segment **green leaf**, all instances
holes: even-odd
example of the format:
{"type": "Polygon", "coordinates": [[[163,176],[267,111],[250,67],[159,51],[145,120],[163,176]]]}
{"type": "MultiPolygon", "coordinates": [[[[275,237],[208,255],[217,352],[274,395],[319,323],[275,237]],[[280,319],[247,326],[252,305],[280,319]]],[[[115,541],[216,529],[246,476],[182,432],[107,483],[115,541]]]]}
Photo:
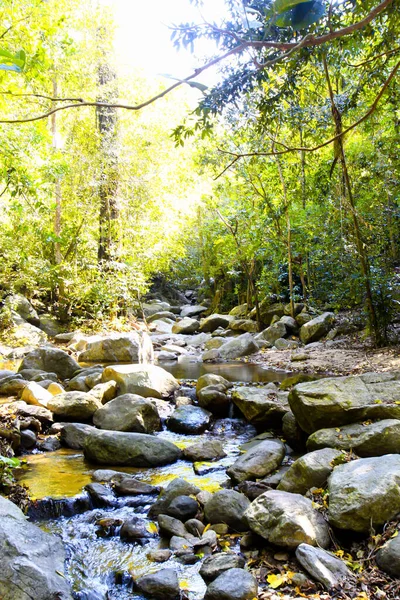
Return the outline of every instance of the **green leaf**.
{"type": "Polygon", "coordinates": [[[0,49],[0,70],[19,72],[22,72],[26,62],[26,55],[24,50],[20,50],[14,54],[10,53],[9,51],[4,49],[0,49]]]}
{"type": "Polygon", "coordinates": [[[320,20],[325,13],[326,9],[325,5],[323,4],[321,0],[311,0],[313,1],[304,2],[296,6],[292,9],[283,13],[276,18],[274,22],[275,25],[281,28],[291,27],[295,31],[304,29],[316,22],[320,20]]]}
{"type": "Polygon", "coordinates": [[[275,0],[275,2],[273,6],[273,9],[276,14],[280,14],[293,8],[299,4],[308,2],[311,0],[275,0]]]}
{"type": "Polygon", "coordinates": [[[0,456],[0,463],[10,467],[16,467],[20,466],[20,461],[16,458],[9,458],[2,456],[0,456]]]}

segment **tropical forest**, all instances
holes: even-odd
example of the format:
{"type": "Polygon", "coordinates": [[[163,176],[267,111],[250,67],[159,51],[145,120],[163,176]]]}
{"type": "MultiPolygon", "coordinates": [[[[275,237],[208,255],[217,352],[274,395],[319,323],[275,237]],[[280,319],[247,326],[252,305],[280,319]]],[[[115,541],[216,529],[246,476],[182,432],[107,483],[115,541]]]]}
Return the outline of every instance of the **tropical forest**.
{"type": "Polygon", "coordinates": [[[0,600],[400,600],[400,0],[151,0],[1,0],[0,19],[0,600]]]}

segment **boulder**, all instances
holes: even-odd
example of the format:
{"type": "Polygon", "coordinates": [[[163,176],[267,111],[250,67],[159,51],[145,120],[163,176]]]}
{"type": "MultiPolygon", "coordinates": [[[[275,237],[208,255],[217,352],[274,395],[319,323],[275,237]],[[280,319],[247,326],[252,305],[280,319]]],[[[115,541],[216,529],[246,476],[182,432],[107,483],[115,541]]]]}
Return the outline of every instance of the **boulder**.
{"type": "Polygon", "coordinates": [[[153,600],[179,600],[181,596],[177,574],[175,569],[163,569],[155,573],[150,574],[140,578],[136,583],[138,589],[146,596],[153,600]]]}
{"type": "Polygon", "coordinates": [[[107,431],[103,430],[99,431],[95,430],[86,437],[84,444],[84,452],[87,459],[99,464],[120,465],[139,467],[154,467],[173,463],[181,457],[181,450],[173,444],[161,438],[145,434],[107,431]]]}
{"type": "Polygon", "coordinates": [[[298,494],[275,490],[270,490],[258,497],[250,506],[246,512],[246,516],[251,530],[275,545],[293,549],[303,543],[324,548],[329,547],[330,539],[328,527],[322,515],[314,509],[311,501],[298,494]]]}
{"type": "Polygon", "coordinates": [[[160,367],[152,365],[117,365],[115,366],[109,366],[104,369],[102,376],[103,382],[113,380],[117,382],[120,394],[136,394],[143,397],[166,398],[170,396],[179,388],[179,384],[173,376],[160,367]]]}
{"type": "Polygon", "coordinates": [[[134,330],[128,333],[118,333],[110,334],[105,337],[95,336],[88,338],[85,350],[79,356],[80,362],[134,362],[151,358],[152,348],[151,340],[146,333],[134,330]]]}
{"type": "Polygon", "coordinates": [[[7,296],[4,300],[4,305],[11,310],[16,312],[22,319],[35,326],[38,327],[40,323],[40,320],[37,312],[27,298],[19,294],[15,294],[7,296]]]}
{"type": "Polygon", "coordinates": [[[29,382],[23,379],[18,375],[8,377],[4,378],[0,383],[0,396],[16,396],[22,394],[24,389],[28,384],[29,382]]]}
{"type": "Polygon", "coordinates": [[[224,360],[229,360],[252,354],[259,351],[259,349],[253,337],[250,333],[245,333],[227,342],[217,350],[220,357],[224,360]]]}
{"type": "Polygon", "coordinates": [[[192,495],[196,496],[200,493],[200,489],[194,485],[180,478],[174,478],[162,492],[157,500],[150,508],[148,515],[151,517],[155,517],[166,512],[173,499],[181,495],[192,495]]]}
{"type": "Polygon", "coordinates": [[[167,421],[167,427],[172,431],[180,433],[201,433],[207,429],[210,423],[212,415],[210,412],[196,406],[188,405],[182,405],[174,411],[170,418],[167,421]]]}
{"type": "Polygon", "coordinates": [[[342,427],[323,429],[315,432],[307,439],[307,448],[311,450],[323,448],[335,448],[345,450],[354,450],[359,457],[382,456],[382,455],[400,452],[400,420],[394,419],[387,419],[373,423],[347,425],[342,427]]]}
{"type": "Polygon", "coordinates": [[[59,537],[48,534],[38,527],[28,521],[20,509],[11,502],[0,496],[0,553],[1,559],[0,582],[0,596],[2,600],[48,600],[53,597],[62,600],[72,600],[71,590],[64,574],[65,551],[63,543],[59,537]]]}
{"type": "MultiPolygon", "coordinates": [[[[303,450],[305,445],[306,438],[305,434],[298,424],[292,412],[288,411],[282,418],[282,432],[285,439],[291,447],[295,450],[303,450]]],[[[311,450],[315,448],[309,448],[311,450]]]]}
{"type": "Polygon", "coordinates": [[[248,312],[248,305],[249,304],[245,303],[244,304],[234,307],[229,313],[229,315],[233,316],[236,318],[245,318],[248,312]]]}
{"type": "Polygon", "coordinates": [[[116,474],[111,477],[115,493],[120,496],[141,495],[151,495],[159,493],[160,488],[146,483],[138,480],[131,476],[123,474],[116,474]]]}
{"type": "Polygon", "coordinates": [[[200,407],[209,410],[214,414],[218,416],[227,416],[230,408],[230,400],[226,393],[226,389],[224,385],[219,384],[217,385],[212,385],[204,387],[198,392],[198,400],[200,407]]]}
{"type": "Polygon", "coordinates": [[[252,480],[264,477],[278,468],[282,462],[285,455],[285,446],[280,440],[268,440],[262,441],[239,457],[233,465],[227,469],[227,474],[237,483],[247,480],[252,480]]]}
{"type": "Polygon", "coordinates": [[[196,444],[193,444],[183,449],[184,458],[192,462],[205,461],[211,461],[220,459],[226,456],[226,454],[223,448],[221,441],[213,439],[205,439],[196,444]]]}
{"type": "Polygon", "coordinates": [[[200,327],[200,331],[206,333],[211,333],[220,327],[227,328],[232,321],[236,320],[231,316],[229,315],[213,314],[201,320],[200,327]]]}
{"type": "Polygon", "coordinates": [[[290,316],[289,316],[284,315],[280,320],[280,322],[284,324],[286,328],[288,334],[292,335],[296,335],[298,332],[299,327],[295,319],[290,316]]]}
{"type": "Polygon", "coordinates": [[[158,522],[161,534],[165,536],[170,538],[175,536],[183,538],[189,537],[189,533],[182,521],[178,519],[168,515],[164,514],[158,514],[158,522]]]}
{"type": "MultiPolygon", "coordinates": [[[[90,389],[90,394],[98,400],[103,405],[112,400],[116,397],[118,387],[116,382],[112,380],[104,383],[99,383],[90,389]]],[[[101,379],[101,372],[99,375],[101,379]]]]}
{"type": "Polygon", "coordinates": [[[53,422],[53,415],[51,411],[45,408],[39,406],[33,405],[29,405],[22,401],[21,401],[11,403],[12,410],[16,410],[17,414],[26,417],[33,417],[37,419],[44,424],[49,424],[53,422]]]}
{"type": "Polygon", "coordinates": [[[207,341],[204,346],[205,350],[211,350],[220,348],[227,341],[225,337],[216,336],[207,341]]]}
{"type": "Polygon", "coordinates": [[[326,335],[332,327],[334,323],[335,318],[334,313],[326,312],[318,316],[307,322],[301,327],[300,332],[300,339],[302,343],[306,344],[317,341],[326,335]]]}
{"type": "Polygon", "coordinates": [[[82,392],[65,392],[65,393],[54,396],[47,402],[47,408],[59,417],[62,417],[76,419],[89,419],[101,406],[100,402],[89,394],[82,392]]]}
{"type": "Polygon", "coordinates": [[[85,441],[87,437],[91,432],[95,431],[95,428],[91,426],[86,424],[76,423],[65,423],[61,430],[61,440],[63,444],[72,449],[83,449],[85,441]]]}
{"type": "Polygon", "coordinates": [[[243,557],[231,552],[224,552],[210,556],[205,559],[201,567],[199,572],[205,581],[209,582],[214,580],[227,570],[237,568],[243,569],[245,565],[245,560],[243,557]]]}
{"type": "Polygon", "coordinates": [[[101,429],[116,431],[144,433],[152,433],[161,429],[161,421],[156,408],[151,401],[135,394],[124,394],[112,400],[97,410],[93,416],[93,423],[101,429]]]}
{"type": "Polygon", "coordinates": [[[220,575],[208,586],[204,600],[253,600],[258,597],[258,586],[257,581],[253,575],[244,569],[238,568],[233,568],[225,571],[220,575]]]}
{"type": "Polygon", "coordinates": [[[234,390],[232,394],[232,401],[240,410],[247,421],[256,426],[262,427],[275,426],[280,424],[284,415],[288,410],[288,406],[283,396],[276,392],[276,390],[265,387],[239,387],[234,390]]]}
{"type": "Polygon", "coordinates": [[[197,515],[199,508],[197,501],[191,497],[186,495],[181,495],[174,498],[171,502],[166,510],[168,516],[179,520],[183,522],[193,518],[197,515]]]}
{"type": "Polygon", "coordinates": [[[400,454],[391,454],[380,457],[364,458],[336,467],[329,479],[329,522],[336,528],[368,533],[371,527],[375,528],[396,517],[400,510],[400,454]]]}
{"type": "Polygon", "coordinates": [[[398,535],[391,539],[382,546],[376,555],[376,561],[379,567],[384,571],[397,578],[400,578],[400,536],[398,535]]]}
{"type": "Polygon", "coordinates": [[[182,334],[187,335],[194,334],[199,329],[200,323],[195,319],[186,317],[175,323],[172,328],[172,333],[177,334],[182,334]]]}
{"type": "Polygon", "coordinates": [[[400,419],[400,379],[398,374],[394,373],[370,374],[365,375],[321,379],[317,381],[295,385],[289,396],[289,403],[292,411],[302,429],[310,434],[322,428],[338,427],[352,423],[373,419],[400,419]]]}
{"type": "Polygon", "coordinates": [[[248,498],[245,495],[235,491],[226,489],[214,493],[210,499],[206,503],[204,507],[205,517],[210,524],[223,523],[237,531],[246,531],[248,528],[248,522],[245,514],[250,505],[248,498]]]}
{"type": "Polygon", "coordinates": [[[335,467],[340,461],[344,462],[344,456],[342,452],[329,448],[324,448],[307,454],[296,460],[289,468],[282,478],[277,489],[288,492],[304,494],[312,487],[321,488],[325,486],[329,476],[335,467]]]}
{"type": "Polygon", "coordinates": [[[248,319],[234,319],[229,324],[229,328],[234,331],[239,331],[253,333],[258,333],[258,326],[256,322],[252,320],[248,319]]]}
{"type": "Polygon", "coordinates": [[[174,321],[176,321],[176,315],[173,313],[169,311],[160,311],[156,313],[155,313],[147,318],[147,323],[149,324],[156,320],[167,319],[174,321]]]}
{"type": "Polygon", "coordinates": [[[208,310],[207,307],[199,305],[189,305],[191,306],[186,306],[182,307],[182,309],[180,315],[182,318],[189,317],[193,318],[194,317],[200,315],[208,310]]]}
{"type": "MultiPolygon", "coordinates": [[[[265,326],[269,326],[275,316],[281,318],[285,313],[285,306],[281,303],[277,303],[271,304],[268,299],[260,303],[260,313],[261,321],[265,326]]],[[[256,318],[256,310],[255,307],[250,313],[250,318],[256,318]]]]}
{"type": "Polygon", "coordinates": [[[233,384],[229,381],[223,377],[215,374],[209,373],[211,374],[206,374],[201,376],[197,381],[196,388],[197,395],[203,388],[211,386],[221,385],[226,390],[232,388],[233,384]]]}
{"type": "Polygon", "coordinates": [[[286,326],[282,321],[278,321],[267,328],[254,337],[258,341],[265,341],[273,345],[278,339],[283,338],[287,335],[287,330],[286,326]]]}
{"type": "Polygon", "coordinates": [[[12,320],[13,328],[10,335],[13,345],[23,345],[28,347],[29,349],[39,345],[44,344],[48,341],[48,337],[46,333],[37,327],[27,322],[16,313],[12,312],[12,320]]]}
{"type": "Polygon", "coordinates": [[[24,357],[18,371],[25,369],[37,369],[48,372],[55,373],[62,380],[72,378],[75,372],[81,369],[80,365],[67,353],[60,349],[48,346],[44,347],[38,348],[29,353],[24,357]]]}
{"type": "Polygon", "coordinates": [[[29,404],[41,406],[47,408],[48,401],[52,399],[53,397],[52,393],[51,393],[37,383],[30,381],[22,391],[21,400],[29,404]]]}
{"type": "Polygon", "coordinates": [[[345,582],[351,582],[354,578],[354,574],[348,568],[344,562],[332,554],[321,548],[317,548],[307,544],[300,544],[296,550],[296,557],[300,564],[311,577],[322,584],[326,589],[339,588],[345,582]]]}
{"type": "Polygon", "coordinates": [[[134,516],[124,521],[120,531],[120,538],[125,541],[130,542],[134,542],[155,537],[155,532],[151,528],[150,524],[146,521],[136,516],[134,516]]]}

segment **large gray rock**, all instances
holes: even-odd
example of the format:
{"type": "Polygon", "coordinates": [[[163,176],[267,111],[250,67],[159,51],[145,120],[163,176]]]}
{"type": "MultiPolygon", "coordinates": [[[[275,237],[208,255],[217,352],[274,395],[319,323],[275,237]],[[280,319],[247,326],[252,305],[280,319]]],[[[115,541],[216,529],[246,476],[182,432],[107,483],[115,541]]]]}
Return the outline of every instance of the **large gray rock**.
{"type": "Polygon", "coordinates": [[[285,446],[280,440],[264,440],[252,448],[239,457],[231,467],[227,470],[227,474],[237,483],[248,480],[253,480],[264,477],[278,468],[282,462],[285,455],[285,446]]]}
{"type": "Polygon", "coordinates": [[[101,403],[89,394],[82,392],[66,392],[53,397],[47,401],[47,408],[57,416],[75,419],[87,419],[93,416],[96,411],[101,407],[101,403]]]}
{"type": "Polygon", "coordinates": [[[133,394],[124,394],[112,400],[97,410],[93,416],[93,423],[101,429],[116,431],[144,433],[152,433],[161,429],[161,421],[156,407],[148,400],[140,396],[133,394]]]}
{"type": "Polygon", "coordinates": [[[88,435],[96,429],[91,426],[86,424],[76,423],[66,423],[62,425],[61,434],[61,441],[68,447],[74,449],[83,449],[85,440],[88,435]]]}
{"type": "Polygon", "coordinates": [[[301,327],[300,332],[300,339],[302,343],[306,344],[317,341],[326,335],[332,327],[335,319],[334,314],[329,312],[326,312],[306,323],[301,327]]]}
{"type": "Polygon", "coordinates": [[[95,430],[86,437],[84,444],[84,451],[86,458],[96,463],[111,465],[121,465],[139,467],[153,467],[173,463],[181,457],[181,451],[177,446],[159,437],[144,434],[108,431],[103,430],[99,431],[95,430]]]}
{"type": "Polygon", "coordinates": [[[208,586],[204,600],[254,600],[258,595],[258,585],[254,576],[249,572],[239,568],[234,568],[225,571],[220,575],[208,586]]]}
{"type": "Polygon", "coordinates": [[[205,581],[213,581],[224,572],[230,569],[237,568],[244,568],[245,564],[244,558],[232,552],[224,552],[207,557],[204,561],[199,572],[205,581]]]}
{"type": "Polygon", "coordinates": [[[324,448],[304,455],[293,463],[286,472],[282,478],[278,486],[278,490],[295,493],[304,494],[312,487],[320,488],[324,486],[335,465],[335,461],[343,460],[343,453],[338,450],[328,448],[324,448]]]}
{"type": "Polygon", "coordinates": [[[205,516],[208,522],[212,524],[220,523],[224,523],[238,531],[244,531],[248,529],[248,523],[245,514],[250,504],[249,500],[245,495],[235,491],[226,489],[216,492],[206,503],[204,507],[205,516]]]}
{"type": "Polygon", "coordinates": [[[167,427],[172,431],[180,433],[202,433],[209,426],[212,416],[211,412],[205,410],[199,407],[190,405],[183,405],[175,410],[167,422],[167,427]]]}
{"type": "Polygon", "coordinates": [[[348,425],[341,427],[318,430],[311,435],[307,441],[307,448],[311,450],[323,448],[334,448],[346,450],[354,450],[360,457],[381,456],[385,454],[400,453],[400,420],[394,419],[387,419],[373,423],[348,425]]]}
{"type": "Polygon", "coordinates": [[[103,372],[102,377],[103,382],[113,380],[117,382],[120,394],[130,393],[139,395],[143,397],[166,398],[172,395],[174,391],[179,388],[179,384],[173,376],[160,367],[152,365],[117,365],[106,367],[103,372]]]}
{"type": "Polygon", "coordinates": [[[354,578],[354,574],[350,571],[344,562],[338,558],[323,549],[314,547],[307,544],[302,544],[296,548],[296,557],[301,565],[314,579],[322,584],[328,590],[332,588],[341,586],[346,581],[350,581],[354,578]]]}
{"type": "Polygon", "coordinates": [[[23,296],[19,294],[15,294],[6,297],[4,301],[4,305],[17,313],[21,318],[35,326],[38,327],[40,323],[40,320],[37,311],[33,307],[29,301],[23,296]]]}
{"type": "Polygon", "coordinates": [[[287,335],[287,330],[286,326],[282,321],[278,321],[264,330],[254,338],[258,341],[264,341],[268,342],[273,345],[278,339],[283,338],[287,335]]]}
{"type": "MultiPolygon", "coordinates": [[[[285,313],[285,308],[283,304],[279,303],[271,304],[267,298],[266,300],[260,303],[260,310],[261,322],[266,326],[270,325],[274,317],[281,318],[285,313]]],[[[254,308],[250,313],[250,318],[256,318],[256,309],[254,308]]]]}
{"type": "Polygon", "coordinates": [[[275,490],[270,490],[258,497],[249,507],[246,514],[251,530],[275,545],[293,549],[303,543],[324,548],[329,547],[330,541],[328,526],[322,515],[314,509],[311,501],[298,494],[275,490]]]}
{"type": "Polygon", "coordinates": [[[151,358],[152,348],[151,340],[146,333],[137,331],[132,331],[128,333],[118,333],[110,334],[105,337],[96,336],[93,338],[89,338],[85,349],[79,356],[80,362],[135,362],[141,360],[148,360],[151,358]]]}
{"type": "Polygon", "coordinates": [[[220,416],[227,416],[229,412],[230,400],[226,393],[226,389],[224,385],[219,384],[203,387],[198,394],[198,401],[200,406],[205,409],[210,410],[214,414],[220,416]]]}
{"type": "Polygon", "coordinates": [[[302,429],[308,433],[312,433],[320,429],[330,427],[338,427],[351,423],[372,419],[400,419],[400,384],[399,375],[395,373],[371,374],[357,376],[326,378],[311,382],[298,384],[294,387],[289,396],[290,407],[302,429]]]}
{"type": "Polygon", "coordinates": [[[252,320],[248,319],[235,319],[229,323],[229,328],[234,331],[239,331],[253,333],[258,333],[258,326],[256,322],[252,320]]]}
{"type": "Polygon", "coordinates": [[[382,525],[387,521],[393,519],[400,511],[400,454],[392,454],[380,457],[364,458],[336,467],[329,479],[329,522],[336,527],[361,532],[369,532],[372,527],[382,525]]]}
{"type": "Polygon", "coordinates": [[[13,345],[23,345],[29,348],[44,344],[48,341],[48,337],[46,333],[34,325],[26,321],[12,310],[11,318],[13,327],[10,335],[13,345]]]}
{"type": "Polygon", "coordinates": [[[173,313],[169,311],[161,311],[152,315],[147,318],[147,323],[149,324],[153,322],[154,321],[161,319],[169,319],[175,322],[176,320],[176,315],[173,313]]]}
{"type": "Polygon", "coordinates": [[[235,389],[232,394],[232,400],[242,413],[247,421],[256,426],[275,426],[280,424],[284,415],[289,409],[285,396],[279,393],[275,390],[259,387],[241,387],[235,389]]]}
{"type": "Polygon", "coordinates": [[[394,577],[399,578],[400,576],[400,536],[398,535],[391,539],[377,552],[376,557],[376,562],[380,568],[394,577]]]}
{"type": "Polygon", "coordinates": [[[183,334],[187,335],[194,334],[199,329],[200,323],[195,319],[186,317],[179,321],[173,324],[172,329],[172,333],[177,334],[183,334]]]}
{"type": "Polygon", "coordinates": [[[137,586],[140,591],[152,600],[180,600],[180,589],[177,574],[175,569],[163,569],[158,572],[146,575],[140,578],[136,583],[137,586]]]}
{"type": "Polygon", "coordinates": [[[203,375],[197,380],[196,389],[197,395],[202,389],[206,387],[219,385],[223,386],[226,390],[232,388],[233,384],[229,381],[223,377],[212,373],[207,374],[203,375]]]}
{"type": "Polygon", "coordinates": [[[188,460],[193,462],[202,461],[210,461],[217,460],[226,456],[226,454],[223,448],[222,442],[216,439],[205,439],[197,443],[191,445],[183,449],[184,457],[188,460]]]}
{"type": "Polygon", "coordinates": [[[177,497],[183,495],[196,495],[200,493],[200,489],[194,485],[180,478],[174,478],[161,493],[157,500],[150,508],[148,515],[153,518],[161,514],[165,514],[173,500],[177,497]]]}
{"type": "Polygon", "coordinates": [[[48,346],[44,347],[38,348],[29,353],[24,357],[18,371],[25,369],[36,369],[57,374],[60,379],[70,379],[76,371],[80,370],[80,365],[67,353],[60,349],[48,346]]]}
{"type": "Polygon", "coordinates": [[[61,539],[47,533],[28,521],[22,511],[11,502],[0,496],[0,599],[5,600],[50,600],[50,598],[58,598],[62,600],[72,600],[71,592],[64,574],[65,550],[61,539]]]}
{"type": "Polygon", "coordinates": [[[253,337],[250,333],[245,333],[228,342],[224,344],[217,350],[219,357],[225,360],[229,360],[252,354],[259,351],[258,345],[256,343],[253,337]]]}
{"type": "Polygon", "coordinates": [[[207,311],[207,307],[200,305],[191,305],[187,306],[183,306],[180,314],[182,318],[189,317],[194,317],[199,315],[207,311]]]}
{"type": "Polygon", "coordinates": [[[212,314],[201,321],[200,326],[200,331],[206,333],[211,333],[220,327],[225,328],[229,326],[229,324],[235,320],[231,315],[212,314]]]}

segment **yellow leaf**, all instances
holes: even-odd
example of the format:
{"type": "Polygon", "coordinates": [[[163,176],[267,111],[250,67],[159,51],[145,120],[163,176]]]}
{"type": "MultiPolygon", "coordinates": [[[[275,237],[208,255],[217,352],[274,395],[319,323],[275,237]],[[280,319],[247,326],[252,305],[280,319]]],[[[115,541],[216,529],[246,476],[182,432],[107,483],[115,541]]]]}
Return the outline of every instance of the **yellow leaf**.
{"type": "Polygon", "coordinates": [[[391,537],[391,538],[395,538],[396,537],[399,535],[399,531],[397,529],[392,536],[391,537]]]}
{"type": "Polygon", "coordinates": [[[158,529],[155,523],[151,522],[147,524],[146,528],[149,533],[156,534],[158,533],[158,529]]]}
{"type": "Polygon", "coordinates": [[[280,575],[271,574],[267,576],[267,580],[270,586],[274,589],[276,589],[286,582],[286,578],[281,575],[280,575]]]}
{"type": "Polygon", "coordinates": [[[208,523],[204,529],[203,534],[208,531],[211,525],[209,522],[209,525],[208,523]]]}

